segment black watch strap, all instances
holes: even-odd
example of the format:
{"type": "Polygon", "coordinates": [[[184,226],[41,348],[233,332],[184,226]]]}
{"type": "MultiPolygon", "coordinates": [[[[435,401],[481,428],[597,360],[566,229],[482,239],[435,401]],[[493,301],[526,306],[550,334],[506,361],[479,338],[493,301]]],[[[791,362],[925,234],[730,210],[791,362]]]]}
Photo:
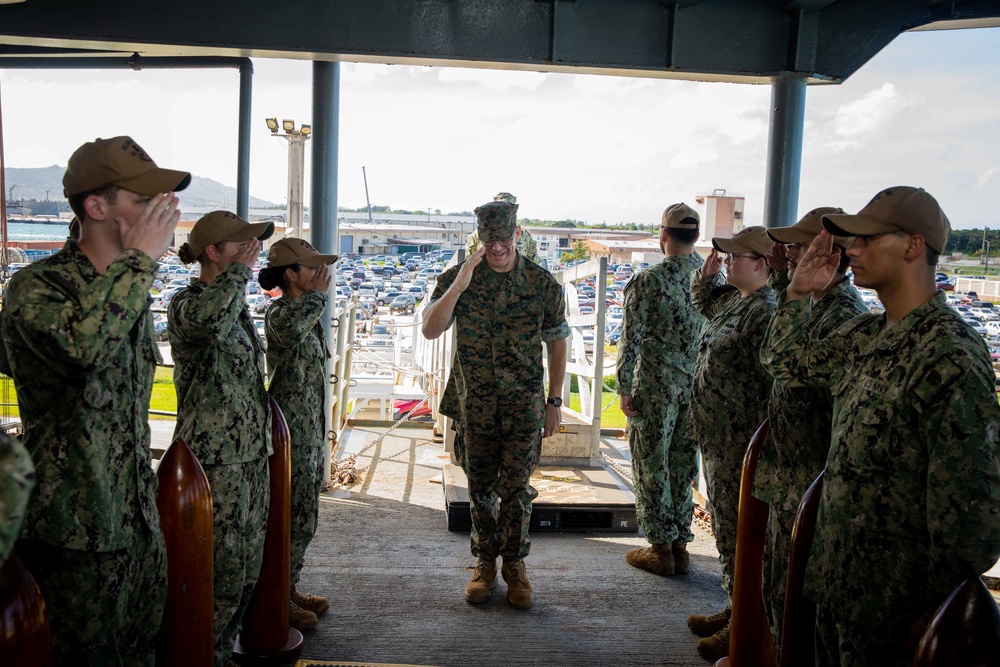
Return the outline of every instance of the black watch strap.
{"type": "Polygon", "coordinates": [[[554,406],[558,408],[562,407],[562,401],[561,397],[551,397],[546,399],[546,403],[554,406]]]}

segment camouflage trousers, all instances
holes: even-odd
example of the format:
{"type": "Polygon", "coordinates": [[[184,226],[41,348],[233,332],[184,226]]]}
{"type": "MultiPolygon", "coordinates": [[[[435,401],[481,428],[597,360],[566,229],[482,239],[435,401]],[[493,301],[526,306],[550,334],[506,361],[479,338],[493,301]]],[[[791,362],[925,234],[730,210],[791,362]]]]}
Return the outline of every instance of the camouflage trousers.
{"type": "Polygon", "coordinates": [[[324,449],[320,447],[293,447],[291,454],[292,464],[291,477],[290,573],[290,585],[293,590],[298,582],[304,562],[304,555],[317,529],[319,508],[319,496],[323,485],[328,477],[323,469],[324,449]]]}
{"type": "Polygon", "coordinates": [[[530,484],[531,475],[537,467],[540,457],[541,431],[532,434],[508,435],[471,433],[462,429],[459,433],[464,454],[462,466],[468,480],[472,523],[471,538],[472,555],[486,559],[492,559],[501,556],[508,560],[522,559],[528,555],[530,547],[528,532],[533,499],[537,496],[537,492],[530,484]]]}
{"type": "Polygon", "coordinates": [[[722,587],[729,597],[731,604],[735,559],[738,507],[742,465],[748,438],[740,445],[734,442],[727,448],[714,445],[710,447],[701,446],[712,527],[722,568],[722,587]]]}
{"type": "Polygon", "coordinates": [[[235,640],[241,628],[241,621],[258,578],[262,560],[270,493],[268,463],[264,457],[250,462],[224,465],[210,465],[204,467],[212,491],[214,531],[214,662],[216,667],[223,667],[232,654],[235,640]]]}
{"type": "Polygon", "coordinates": [[[767,529],[765,538],[762,586],[762,593],[764,605],[777,646],[781,646],[784,607],[786,596],[786,585],[792,528],[794,524],[795,515],[771,504],[769,509],[767,529]]]}
{"type": "Polygon", "coordinates": [[[909,636],[915,621],[912,613],[900,613],[888,627],[852,621],[836,613],[832,608],[819,606],[817,610],[815,642],[816,654],[815,667],[908,667],[912,665],[917,641],[911,642],[909,636]]]}
{"type": "Polygon", "coordinates": [[[688,405],[655,402],[642,406],[642,417],[629,418],[629,446],[631,451],[636,497],[637,518],[650,544],[686,543],[694,540],[691,525],[693,514],[692,484],[697,474],[697,446],[688,434],[688,405]]]}
{"type": "Polygon", "coordinates": [[[119,666],[154,667],[156,652],[156,640],[165,606],[167,589],[166,553],[161,533],[144,526],[135,531],[136,541],[132,548],[107,552],[92,552],[67,549],[32,540],[22,540],[17,543],[16,551],[37,582],[50,615],[54,666],[119,666]]]}

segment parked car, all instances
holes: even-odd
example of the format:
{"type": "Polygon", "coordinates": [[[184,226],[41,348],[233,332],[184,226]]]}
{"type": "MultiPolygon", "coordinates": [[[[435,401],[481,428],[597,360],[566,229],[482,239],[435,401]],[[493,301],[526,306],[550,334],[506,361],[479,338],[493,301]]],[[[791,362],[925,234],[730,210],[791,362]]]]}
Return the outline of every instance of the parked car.
{"type": "Polygon", "coordinates": [[[268,297],[263,294],[254,294],[246,297],[246,303],[249,309],[252,314],[262,314],[266,312],[268,297]]]}
{"type": "Polygon", "coordinates": [[[426,292],[424,287],[420,285],[414,285],[409,288],[406,291],[413,296],[414,300],[422,300],[426,296],[426,292]]]}
{"type": "Polygon", "coordinates": [[[403,294],[396,297],[390,304],[390,314],[413,314],[415,310],[415,298],[411,295],[407,294],[403,294]]]}
{"type": "Polygon", "coordinates": [[[154,321],[156,339],[159,341],[164,341],[168,340],[168,322],[165,318],[154,321]]]}

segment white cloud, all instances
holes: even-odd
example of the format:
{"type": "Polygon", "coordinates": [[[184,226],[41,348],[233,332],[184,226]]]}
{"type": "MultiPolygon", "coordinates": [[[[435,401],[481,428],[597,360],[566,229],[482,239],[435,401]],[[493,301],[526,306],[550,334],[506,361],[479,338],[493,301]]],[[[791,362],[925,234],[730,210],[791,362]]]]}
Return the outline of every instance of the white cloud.
{"type": "Polygon", "coordinates": [[[989,180],[998,173],[1000,173],[1000,167],[994,166],[981,173],[976,180],[976,188],[980,190],[984,188],[989,180]]]}

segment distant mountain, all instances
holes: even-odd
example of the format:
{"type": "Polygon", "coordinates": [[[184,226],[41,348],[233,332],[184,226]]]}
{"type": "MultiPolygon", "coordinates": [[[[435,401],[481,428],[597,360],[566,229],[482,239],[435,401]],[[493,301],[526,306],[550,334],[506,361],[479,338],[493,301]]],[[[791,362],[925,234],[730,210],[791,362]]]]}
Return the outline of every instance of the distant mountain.
{"type": "MultiPolygon", "coordinates": [[[[3,193],[13,199],[64,200],[62,182],[65,167],[54,165],[44,168],[5,168],[5,181],[7,192],[3,193]]],[[[236,204],[236,188],[227,186],[211,179],[193,175],[191,184],[183,191],[182,202],[186,205],[235,209],[236,204]]],[[[251,196],[249,203],[250,208],[264,208],[278,205],[252,196],[251,196]]]]}

